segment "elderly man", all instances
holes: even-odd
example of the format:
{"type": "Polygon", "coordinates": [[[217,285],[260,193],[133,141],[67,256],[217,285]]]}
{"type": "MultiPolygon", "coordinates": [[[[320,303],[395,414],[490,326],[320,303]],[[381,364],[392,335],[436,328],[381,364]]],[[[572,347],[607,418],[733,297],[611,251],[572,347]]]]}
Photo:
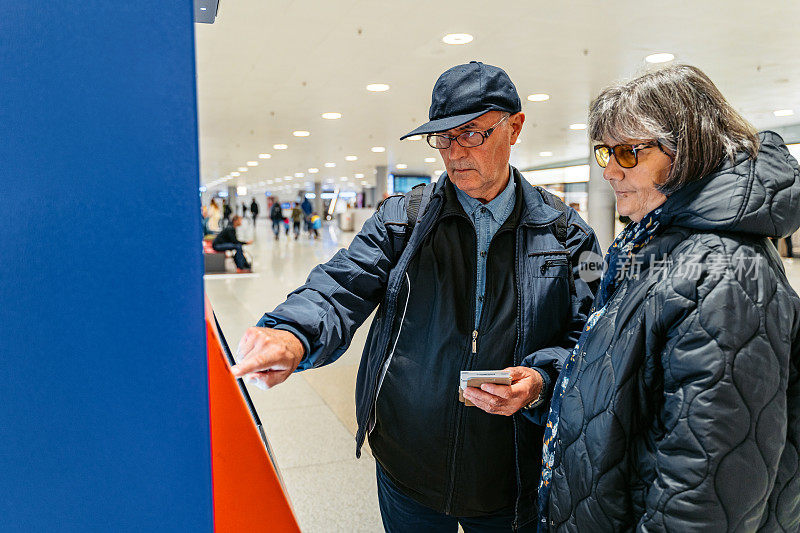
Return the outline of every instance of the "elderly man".
{"type": "Polygon", "coordinates": [[[436,183],[384,201],[347,249],[340,250],[330,261],[313,269],[307,281],[242,337],[235,374],[267,388],[282,382],[295,370],[304,370],[333,362],[347,349],[355,331],[378,305],[357,378],[357,457],[367,435],[377,463],[378,495],[386,531],[456,531],[459,521],[467,531],[530,530],[534,529],[543,429],[553,386],[563,362],[580,334],[596,290],[578,276],[581,253],[599,251],[593,232],[574,210],[528,183],[509,162],[510,153],[525,120],[517,90],[503,69],[475,62],[447,69],[434,86],[429,122],[404,136],[426,134],[428,143],[440,153],[447,170],[436,183]],[[511,385],[489,384],[466,388],[462,396],[475,406],[458,401],[461,370],[502,370],[510,372],[511,385]]]}

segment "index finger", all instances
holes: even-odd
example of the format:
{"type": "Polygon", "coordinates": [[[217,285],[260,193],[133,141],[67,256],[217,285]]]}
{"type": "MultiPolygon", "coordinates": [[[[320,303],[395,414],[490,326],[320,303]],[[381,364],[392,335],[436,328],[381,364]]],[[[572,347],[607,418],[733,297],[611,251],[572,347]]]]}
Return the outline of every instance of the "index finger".
{"type": "Polygon", "coordinates": [[[269,370],[269,365],[260,359],[256,353],[250,353],[230,369],[232,370],[233,375],[238,378],[252,372],[261,371],[269,370]]]}
{"type": "Polygon", "coordinates": [[[253,337],[250,333],[249,328],[244,334],[240,340],[233,358],[237,361],[237,363],[243,360],[253,348],[254,344],[253,337]]]}

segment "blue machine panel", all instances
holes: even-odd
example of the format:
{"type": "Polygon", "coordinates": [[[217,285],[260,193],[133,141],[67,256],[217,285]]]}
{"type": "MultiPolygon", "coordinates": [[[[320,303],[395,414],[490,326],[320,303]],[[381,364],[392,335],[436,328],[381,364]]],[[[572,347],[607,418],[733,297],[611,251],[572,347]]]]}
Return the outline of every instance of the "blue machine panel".
{"type": "Polygon", "coordinates": [[[192,0],[123,2],[103,1],[28,0],[3,2],[0,20],[0,177],[0,217],[4,243],[0,257],[0,529],[4,531],[210,531],[213,526],[202,272],[192,0]]]}

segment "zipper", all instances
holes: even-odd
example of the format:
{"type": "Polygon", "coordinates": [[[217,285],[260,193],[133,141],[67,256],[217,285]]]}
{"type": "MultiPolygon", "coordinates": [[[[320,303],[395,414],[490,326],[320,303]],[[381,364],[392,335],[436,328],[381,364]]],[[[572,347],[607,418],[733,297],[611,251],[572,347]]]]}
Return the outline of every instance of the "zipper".
{"type": "Polygon", "coordinates": [[[383,365],[376,390],[372,411],[372,415],[368,424],[367,434],[370,435],[374,428],[376,423],[376,417],[377,403],[380,391],[394,353],[398,341],[401,333],[410,297],[411,288],[410,279],[408,273],[405,273],[407,284],[407,296],[400,322],[397,335],[389,355],[383,365]]]}
{"type": "MultiPolygon", "coordinates": [[[[459,438],[465,406],[454,397],[454,401],[456,406],[456,417],[454,429],[451,459],[449,467],[450,471],[449,481],[446,494],[445,509],[445,514],[450,515],[452,511],[456,479],[456,470],[459,445],[459,438]]],[[[469,362],[471,354],[477,354],[477,344],[478,330],[473,330],[471,338],[467,348],[466,362],[469,362]]],[[[476,271],[473,277],[473,285],[470,293],[473,301],[471,306],[472,312],[471,316],[474,317],[477,304],[476,294],[477,284],[477,263],[476,265],[476,271]]],[[[456,216],[466,219],[475,233],[475,228],[471,219],[465,215],[457,214],[456,216]]],[[[477,233],[475,239],[474,256],[477,257],[477,233]]],[[[462,368],[464,362],[462,359],[462,368]]]]}
{"type": "Polygon", "coordinates": [[[546,260],[539,270],[543,276],[549,268],[553,266],[562,265],[567,265],[569,264],[567,259],[549,259],[551,260],[546,260]]]}
{"type": "MultiPolygon", "coordinates": [[[[451,457],[450,472],[450,480],[445,507],[445,514],[450,514],[452,510],[452,505],[454,494],[457,458],[458,454],[458,444],[465,406],[456,404],[457,411],[455,427],[453,449],[451,457]]],[[[471,339],[471,349],[466,359],[469,361],[471,354],[473,362],[476,358],[477,354],[477,342],[479,334],[478,329],[473,329],[471,339]]],[[[517,347],[519,344],[519,310],[521,306],[520,301],[520,291],[517,291],[517,347]]],[[[471,292],[473,299],[472,316],[474,316],[477,303],[475,292],[477,288],[477,273],[476,271],[475,283],[471,292]]],[[[489,250],[487,250],[487,266],[489,253],[494,238],[502,232],[498,229],[489,245],[489,250]]],[[[515,428],[515,451],[516,449],[516,422],[514,422],[515,428]]],[[[482,312],[480,319],[481,323],[485,318],[482,312]]],[[[467,219],[472,225],[472,221],[467,216],[461,216],[467,219]]],[[[517,474],[519,477],[519,468],[517,463],[517,474]]],[[[516,365],[516,352],[513,360],[516,365]]],[[[511,229],[505,229],[504,231],[514,231],[511,229]]],[[[476,249],[477,247],[477,236],[476,238],[476,249]]],[[[515,256],[515,266],[517,261],[515,256]]],[[[517,278],[515,273],[515,283],[517,278]]]]}

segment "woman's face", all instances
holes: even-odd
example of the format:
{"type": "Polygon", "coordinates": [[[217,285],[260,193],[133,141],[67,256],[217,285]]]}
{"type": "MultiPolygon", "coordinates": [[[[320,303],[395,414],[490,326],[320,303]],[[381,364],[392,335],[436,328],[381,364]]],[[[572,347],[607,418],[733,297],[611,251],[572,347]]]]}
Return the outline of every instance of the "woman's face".
{"type": "MultiPolygon", "coordinates": [[[[624,168],[620,166],[615,156],[611,157],[603,173],[604,177],[612,187],[616,196],[617,210],[620,215],[626,216],[637,222],[641,221],[647,214],[664,203],[667,197],[656,189],[656,185],[664,182],[669,172],[672,159],[657,146],[653,146],[637,150],[638,162],[633,168],[624,168]]],[[[625,140],[624,144],[638,145],[653,141],[647,140],[625,140]]],[[[620,143],[604,137],[603,143],[612,146],[620,143]]]]}

